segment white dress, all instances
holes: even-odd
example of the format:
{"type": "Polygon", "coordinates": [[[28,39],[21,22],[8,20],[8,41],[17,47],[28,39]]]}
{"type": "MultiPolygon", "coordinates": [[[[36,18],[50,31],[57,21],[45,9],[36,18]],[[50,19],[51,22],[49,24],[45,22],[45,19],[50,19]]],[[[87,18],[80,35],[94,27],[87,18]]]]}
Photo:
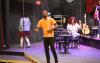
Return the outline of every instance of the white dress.
{"type": "Polygon", "coordinates": [[[77,23],[73,24],[75,25],[68,24],[67,27],[68,33],[72,35],[73,37],[77,37],[81,35],[78,33],[78,30],[81,29],[81,26],[77,23]]]}
{"type": "Polygon", "coordinates": [[[28,17],[24,17],[20,19],[19,27],[19,31],[30,31],[30,27],[31,25],[30,21],[28,17]]]}

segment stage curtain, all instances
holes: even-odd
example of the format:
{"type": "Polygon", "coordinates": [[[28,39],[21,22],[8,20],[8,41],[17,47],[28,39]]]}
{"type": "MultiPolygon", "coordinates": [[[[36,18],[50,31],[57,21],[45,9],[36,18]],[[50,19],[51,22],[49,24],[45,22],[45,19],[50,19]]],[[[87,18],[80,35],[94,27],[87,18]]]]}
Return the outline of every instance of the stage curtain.
{"type": "Polygon", "coordinates": [[[2,17],[0,15],[0,49],[3,49],[4,47],[4,37],[3,28],[2,24],[3,26],[2,21],[2,17]]]}
{"type": "Polygon", "coordinates": [[[96,7],[94,6],[98,4],[98,0],[86,0],[86,12],[89,13],[93,11],[93,8],[96,7]]]}

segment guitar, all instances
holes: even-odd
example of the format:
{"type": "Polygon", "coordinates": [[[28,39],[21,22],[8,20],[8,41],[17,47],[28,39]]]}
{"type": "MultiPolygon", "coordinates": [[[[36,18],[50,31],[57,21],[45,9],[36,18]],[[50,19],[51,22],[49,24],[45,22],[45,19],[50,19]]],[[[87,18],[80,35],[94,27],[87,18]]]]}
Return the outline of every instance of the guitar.
{"type": "Polygon", "coordinates": [[[82,32],[84,34],[89,34],[90,32],[89,26],[86,24],[86,14],[84,14],[84,18],[85,22],[83,25],[82,32]]]}

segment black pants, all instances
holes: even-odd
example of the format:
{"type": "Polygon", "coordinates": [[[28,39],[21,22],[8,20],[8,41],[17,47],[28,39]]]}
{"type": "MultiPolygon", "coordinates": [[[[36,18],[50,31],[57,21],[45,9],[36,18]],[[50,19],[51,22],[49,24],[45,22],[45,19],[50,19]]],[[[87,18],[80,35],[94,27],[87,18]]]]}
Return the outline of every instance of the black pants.
{"type": "Polygon", "coordinates": [[[50,58],[49,49],[49,45],[50,47],[50,48],[53,54],[55,61],[55,63],[58,63],[57,55],[54,47],[54,38],[52,37],[48,37],[44,38],[44,45],[45,51],[47,62],[48,63],[50,63],[50,58]]]}

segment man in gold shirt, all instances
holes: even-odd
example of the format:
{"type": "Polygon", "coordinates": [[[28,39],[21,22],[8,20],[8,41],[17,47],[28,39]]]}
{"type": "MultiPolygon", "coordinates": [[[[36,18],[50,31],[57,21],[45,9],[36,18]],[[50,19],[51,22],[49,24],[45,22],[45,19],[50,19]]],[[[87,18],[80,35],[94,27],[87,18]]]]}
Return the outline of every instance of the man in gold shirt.
{"type": "Polygon", "coordinates": [[[54,46],[54,29],[58,27],[55,20],[52,18],[48,17],[48,11],[47,10],[43,10],[42,12],[43,18],[39,20],[39,23],[38,21],[37,28],[33,31],[36,31],[36,33],[39,29],[40,27],[43,31],[43,36],[44,44],[45,52],[47,60],[47,63],[50,63],[50,58],[49,49],[49,45],[50,47],[50,48],[54,56],[55,62],[56,63],[58,63],[58,60],[56,52],[54,46]]]}

